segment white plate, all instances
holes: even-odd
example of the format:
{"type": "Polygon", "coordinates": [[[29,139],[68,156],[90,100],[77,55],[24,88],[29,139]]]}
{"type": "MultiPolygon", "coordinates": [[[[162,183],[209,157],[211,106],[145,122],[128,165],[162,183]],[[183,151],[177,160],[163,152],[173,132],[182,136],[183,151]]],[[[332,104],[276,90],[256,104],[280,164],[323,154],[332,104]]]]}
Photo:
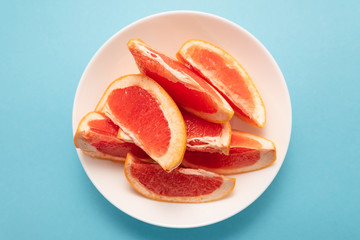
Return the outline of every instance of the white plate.
{"type": "Polygon", "coordinates": [[[195,204],[186,204],[159,202],[145,198],[132,189],[123,174],[123,165],[107,161],[93,159],[84,155],[78,149],[78,155],[89,178],[104,197],[119,209],[131,216],[145,222],[160,226],[178,228],[198,227],[218,222],[237,214],[257,199],[271,183],[278,172],[284,160],[290,139],[292,119],[290,98],[286,84],[282,74],[274,59],[262,44],[253,36],[241,27],[225,19],[206,13],[187,11],[176,11],[158,14],[144,18],[122,29],[107,41],[97,52],[88,65],[79,83],[74,102],[73,111],[73,133],[75,133],[78,123],[85,114],[93,110],[108,85],[118,77],[126,74],[139,73],[132,56],[127,49],[126,43],[132,38],[139,38],[155,48],[174,58],[177,51],[186,40],[193,39],[201,39],[222,47],[235,57],[249,73],[256,85],[264,101],[267,113],[267,120],[266,125],[262,130],[252,127],[235,118],[231,121],[233,128],[248,131],[269,138],[275,142],[277,149],[277,161],[270,167],[259,171],[233,176],[237,178],[235,190],[224,199],[209,203],[195,204]]]}

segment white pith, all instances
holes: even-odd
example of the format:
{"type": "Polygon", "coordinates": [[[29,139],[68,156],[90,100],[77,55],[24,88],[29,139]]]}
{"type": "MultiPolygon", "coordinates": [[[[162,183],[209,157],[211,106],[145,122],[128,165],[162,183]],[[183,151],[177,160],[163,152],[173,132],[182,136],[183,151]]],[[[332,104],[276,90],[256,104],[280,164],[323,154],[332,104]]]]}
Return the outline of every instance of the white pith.
{"type": "Polygon", "coordinates": [[[145,196],[156,200],[172,202],[193,203],[197,203],[213,201],[220,199],[226,196],[234,189],[235,183],[235,179],[220,175],[214,173],[199,169],[190,169],[180,168],[179,170],[182,174],[191,175],[200,175],[206,177],[222,177],[223,181],[222,185],[216,190],[209,194],[198,196],[189,197],[179,196],[180,197],[173,196],[169,196],[159,195],[149,190],[136,179],[138,178],[133,177],[131,173],[131,164],[133,164],[134,158],[131,154],[128,154],[126,161],[124,171],[125,169],[125,174],[128,180],[131,184],[137,191],[145,196]]]}
{"type": "Polygon", "coordinates": [[[241,107],[245,114],[248,116],[259,125],[263,125],[265,121],[265,110],[260,96],[254,84],[247,73],[242,67],[232,56],[220,49],[212,45],[205,42],[196,40],[192,40],[185,44],[184,44],[179,53],[192,67],[200,71],[201,68],[201,74],[207,79],[221,92],[232,100],[232,102],[241,107]],[[254,112],[246,112],[245,109],[251,109],[251,106],[248,106],[248,102],[235,92],[229,90],[227,86],[222,82],[217,80],[216,74],[216,70],[212,71],[206,70],[198,64],[194,62],[192,58],[188,56],[187,52],[188,48],[192,47],[194,45],[199,46],[202,48],[212,51],[226,59],[226,66],[231,69],[235,69],[240,72],[241,75],[246,82],[250,92],[255,96],[252,98],[254,101],[255,108],[254,112]]]}
{"type": "Polygon", "coordinates": [[[114,81],[108,88],[98,105],[96,110],[104,113],[128,135],[134,142],[137,145],[145,151],[149,156],[160,164],[165,170],[170,171],[181,163],[183,151],[186,145],[186,132],[184,122],[181,114],[176,105],[166,92],[153,80],[143,75],[128,75],[120,79],[114,81]],[[156,156],[145,146],[137,138],[135,134],[122,123],[117,120],[112,113],[107,104],[107,100],[109,95],[113,90],[130,87],[131,86],[138,86],[149,92],[153,97],[157,99],[160,107],[169,126],[171,136],[168,151],[161,156],[156,156]]]}
{"type": "Polygon", "coordinates": [[[129,135],[127,135],[124,131],[119,128],[119,129],[118,133],[117,138],[121,139],[126,142],[130,143],[134,143],[134,142],[129,135]]]}
{"type": "Polygon", "coordinates": [[[229,150],[230,139],[231,133],[231,127],[229,122],[222,124],[222,130],[220,136],[210,137],[198,137],[188,138],[187,141],[187,150],[192,151],[202,151],[219,152],[224,154],[228,154],[229,150]],[[202,142],[205,144],[190,145],[190,142],[195,141],[198,140],[202,142]]]}
{"type": "MultiPolygon", "coordinates": [[[[176,77],[167,79],[173,82],[178,82],[178,79],[181,79],[182,83],[187,87],[185,88],[192,89],[198,91],[206,92],[195,80],[183,71],[179,71],[175,69],[170,66],[159,56],[148,49],[149,47],[141,41],[137,40],[132,40],[131,44],[136,47],[139,52],[157,62],[173,75],[176,77]]],[[[221,94],[210,85],[207,85],[213,89],[214,94],[216,94],[218,98],[222,102],[219,105],[219,109],[214,113],[207,113],[203,112],[199,113],[200,112],[191,108],[182,106],[186,110],[202,118],[212,122],[223,122],[229,120],[229,114],[231,117],[234,113],[232,108],[227,101],[223,98],[221,94]]]]}

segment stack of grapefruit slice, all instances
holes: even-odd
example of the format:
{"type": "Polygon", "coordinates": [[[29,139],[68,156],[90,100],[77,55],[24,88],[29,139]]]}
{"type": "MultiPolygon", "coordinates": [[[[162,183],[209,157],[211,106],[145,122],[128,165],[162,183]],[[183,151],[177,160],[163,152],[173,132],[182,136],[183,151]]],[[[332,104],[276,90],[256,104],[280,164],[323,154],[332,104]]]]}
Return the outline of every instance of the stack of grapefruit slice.
{"type": "Polygon", "coordinates": [[[133,56],[140,71],[142,73],[150,77],[159,83],[172,97],[180,107],[208,121],[222,123],[230,120],[234,113],[234,111],[221,95],[202,78],[179,62],[170,58],[149,46],[142,41],[137,39],[133,39],[128,42],[128,47],[133,56]]]}
{"type": "MultiPolygon", "coordinates": [[[[186,149],[190,151],[209,152],[207,153],[216,152],[222,153],[226,155],[229,153],[231,136],[231,127],[229,122],[223,123],[212,123],[197,117],[181,109],[182,118],[183,117],[186,129],[187,140],[186,149]]],[[[129,137],[120,127],[118,133],[118,138],[129,143],[134,143],[131,137],[129,137]]]]}
{"type": "Polygon", "coordinates": [[[269,140],[253,134],[232,129],[229,121],[235,113],[241,119],[250,124],[260,128],[264,127],[266,118],[264,105],[260,95],[250,77],[242,67],[230,54],[218,47],[201,40],[190,40],[183,45],[177,54],[178,61],[167,56],[138,39],[133,39],[128,42],[128,47],[141,73],[121,77],[109,85],[93,112],[88,113],[81,121],[74,138],[76,147],[81,149],[83,153],[96,158],[125,162],[124,170],[128,182],[141,194],[152,199],[173,202],[205,202],[212,201],[225,197],[234,189],[236,179],[220,175],[237,174],[261,169],[271,165],[276,159],[275,144],[269,140]]]}

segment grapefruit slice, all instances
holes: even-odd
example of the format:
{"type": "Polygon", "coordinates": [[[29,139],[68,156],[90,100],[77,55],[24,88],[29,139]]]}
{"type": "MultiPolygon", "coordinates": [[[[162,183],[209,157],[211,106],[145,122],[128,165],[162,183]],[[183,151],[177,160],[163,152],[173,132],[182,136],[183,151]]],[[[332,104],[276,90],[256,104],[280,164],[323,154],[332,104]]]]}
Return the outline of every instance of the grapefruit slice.
{"type": "Polygon", "coordinates": [[[124,162],[128,152],[131,152],[139,158],[145,159],[149,158],[145,152],[133,143],[126,142],[122,139],[117,138],[117,134],[119,127],[112,122],[109,118],[102,114],[94,112],[91,112],[86,115],[83,118],[80,122],[76,133],[74,138],[74,142],[76,147],[82,150],[83,153],[92,157],[97,158],[116,161],[120,161],[124,162]]]}
{"type": "Polygon", "coordinates": [[[185,111],[181,111],[184,119],[187,132],[187,150],[190,151],[213,152],[217,152],[222,153],[227,155],[229,153],[229,149],[231,137],[231,127],[229,122],[221,123],[215,123],[209,122],[198,117],[185,111]]]}
{"type": "Polygon", "coordinates": [[[199,117],[212,122],[220,123],[229,121],[234,113],[231,107],[222,96],[203,79],[185,66],[177,61],[170,58],[152,48],[139,39],[132,39],[127,44],[129,49],[132,54],[141,73],[145,74],[160,84],[169,94],[179,106],[199,117]]]}
{"type": "Polygon", "coordinates": [[[129,153],[126,159],[124,169],[126,177],[133,188],[143,195],[147,197],[155,200],[172,202],[195,203],[214,201],[225,197],[232,191],[235,185],[235,178],[230,178],[210,172],[202,170],[179,168],[174,169],[172,172],[168,173],[162,170],[158,164],[145,162],[139,160],[133,155],[129,153]]]}
{"type": "Polygon", "coordinates": [[[266,119],[265,108],[261,97],[253,82],[250,77],[241,65],[237,62],[235,58],[222,49],[207,42],[200,40],[190,40],[185,42],[177,54],[177,58],[191,69],[195,71],[210,83],[214,87],[219,91],[230,104],[239,118],[250,124],[260,128],[264,127],[266,119]]]}
{"type": "Polygon", "coordinates": [[[160,85],[151,79],[143,75],[129,75],[121,77],[110,84],[97,106],[96,111],[104,113],[117,125],[141,148],[166,171],[170,171],[175,168],[181,163],[186,147],[186,131],[184,121],[180,111],[175,103],[160,85]]]}
{"type": "MultiPolygon", "coordinates": [[[[211,123],[183,110],[181,112],[184,119],[187,132],[187,142],[186,149],[189,151],[216,152],[219,152],[227,155],[229,153],[229,149],[231,137],[231,127],[229,122],[223,123],[211,123]]],[[[133,143],[132,139],[123,131],[120,128],[117,136],[124,141],[131,143],[133,143]]]]}
{"type": "Polygon", "coordinates": [[[192,152],[188,151],[185,154],[182,164],[183,167],[199,168],[221,174],[235,174],[247,172],[261,169],[271,165],[276,160],[276,151],[274,143],[267,139],[248,133],[243,132],[236,130],[232,130],[232,134],[229,155],[226,155],[218,153],[192,152]]]}

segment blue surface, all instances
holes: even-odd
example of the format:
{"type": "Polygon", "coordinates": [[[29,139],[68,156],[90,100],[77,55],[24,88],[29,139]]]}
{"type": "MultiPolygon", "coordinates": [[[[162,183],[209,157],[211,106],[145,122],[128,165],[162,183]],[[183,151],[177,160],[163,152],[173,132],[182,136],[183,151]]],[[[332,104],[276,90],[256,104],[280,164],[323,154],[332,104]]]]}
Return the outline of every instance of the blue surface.
{"type": "Polygon", "coordinates": [[[360,81],[359,77],[360,57],[360,1],[276,1],[218,1],[214,4],[207,1],[160,1],[145,4],[141,1],[85,1],[81,2],[65,1],[0,1],[0,160],[0,239],[168,239],[169,235],[174,239],[184,239],[189,237],[219,239],[360,239],[360,201],[360,146],[359,129],[360,115],[359,98],[360,81]],[[83,170],[73,145],[71,120],[73,100],[78,82],[84,69],[95,52],[109,37],[128,24],[145,16],[169,10],[196,10],[212,13],[228,19],[242,26],[259,39],[270,51],[280,66],[289,88],[293,109],[293,130],[289,150],[283,166],[273,183],[259,199],[244,211],[225,221],[206,227],[191,229],[170,229],[153,226],[131,218],[107,202],[91,183],[83,170]]]}

